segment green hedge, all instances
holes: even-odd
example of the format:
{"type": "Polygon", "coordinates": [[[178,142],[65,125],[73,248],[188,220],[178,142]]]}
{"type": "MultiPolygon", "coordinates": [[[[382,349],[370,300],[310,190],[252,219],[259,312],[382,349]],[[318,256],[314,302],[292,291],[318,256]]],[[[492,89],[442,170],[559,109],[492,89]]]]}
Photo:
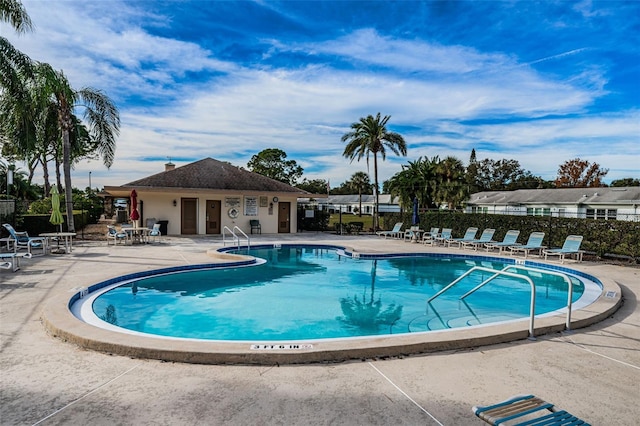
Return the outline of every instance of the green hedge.
{"type": "MultiPolygon", "coordinates": [[[[496,215],[492,214],[475,214],[447,211],[431,211],[420,214],[420,224],[422,229],[427,229],[432,227],[451,228],[453,237],[461,237],[468,227],[478,227],[480,232],[487,227],[496,229],[493,239],[498,241],[502,240],[506,232],[511,229],[520,230],[519,242],[526,242],[530,233],[538,231],[545,232],[544,246],[553,247],[561,247],[568,235],[582,235],[584,239],[581,248],[601,258],[607,255],[614,255],[628,257],[637,263],[640,259],[640,222],[609,220],[565,218],[553,217],[496,215]]],[[[395,223],[402,221],[407,228],[411,223],[411,213],[387,213],[382,218],[383,227],[390,230],[395,223]]]]}
{"type": "MultiPolygon", "coordinates": [[[[30,236],[36,236],[42,233],[52,232],[56,232],[59,230],[59,226],[54,225],[49,222],[50,214],[42,215],[44,214],[31,214],[22,216],[22,225],[17,230],[22,231],[26,230],[30,236]]],[[[89,217],[89,211],[74,211],[74,222],[76,230],[77,231],[81,230],[88,223],[89,217]]],[[[63,214],[65,221],[62,225],[63,231],[67,231],[66,216],[63,214]]]]}

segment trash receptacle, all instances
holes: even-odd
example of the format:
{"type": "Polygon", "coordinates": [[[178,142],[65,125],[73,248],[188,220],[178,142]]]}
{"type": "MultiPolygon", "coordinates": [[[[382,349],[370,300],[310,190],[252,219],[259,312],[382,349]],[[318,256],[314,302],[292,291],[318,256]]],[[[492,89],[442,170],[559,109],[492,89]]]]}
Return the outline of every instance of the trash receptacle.
{"type": "Polygon", "coordinates": [[[167,235],[168,233],[167,229],[168,227],[168,220],[160,220],[155,223],[161,224],[160,225],[160,231],[163,236],[167,235]]]}

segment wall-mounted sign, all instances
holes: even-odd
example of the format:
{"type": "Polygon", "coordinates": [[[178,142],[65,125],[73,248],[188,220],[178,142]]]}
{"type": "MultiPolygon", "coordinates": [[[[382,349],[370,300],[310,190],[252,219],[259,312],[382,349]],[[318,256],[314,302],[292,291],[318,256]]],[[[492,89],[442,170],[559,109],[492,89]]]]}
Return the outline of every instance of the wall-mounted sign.
{"type": "Polygon", "coordinates": [[[252,196],[245,196],[244,199],[244,215],[247,216],[257,216],[258,214],[258,197],[252,196]]]}

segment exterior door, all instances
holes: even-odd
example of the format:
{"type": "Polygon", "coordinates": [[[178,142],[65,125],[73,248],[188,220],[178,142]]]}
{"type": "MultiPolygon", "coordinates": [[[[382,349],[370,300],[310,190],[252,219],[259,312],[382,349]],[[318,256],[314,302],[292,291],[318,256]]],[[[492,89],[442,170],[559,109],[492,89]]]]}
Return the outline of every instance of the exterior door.
{"type": "Polygon", "coordinates": [[[206,200],[206,234],[221,234],[221,200],[206,200]]]}
{"type": "Polygon", "coordinates": [[[181,198],[181,234],[186,235],[190,235],[197,234],[197,199],[193,198],[181,198]]]}
{"type": "Polygon", "coordinates": [[[278,205],[278,233],[290,233],[290,202],[280,202],[278,205]]]}

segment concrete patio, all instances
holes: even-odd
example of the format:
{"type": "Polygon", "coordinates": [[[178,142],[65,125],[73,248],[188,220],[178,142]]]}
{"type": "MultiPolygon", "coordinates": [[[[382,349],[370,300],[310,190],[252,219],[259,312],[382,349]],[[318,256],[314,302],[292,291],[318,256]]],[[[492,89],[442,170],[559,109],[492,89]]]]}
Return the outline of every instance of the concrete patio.
{"type": "MultiPolygon", "coordinates": [[[[597,324],[568,333],[554,333],[537,339],[452,351],[383,359],[366,359],[341,363],[251,366],[185,364],[132,358],[85,350],[48,335],[41,321],[42,312],[50,301],[73,293],[73,289],[131,272],[168,266],[210,262],[206,250],[223,246],[220,238],[164,238],[163,243],[144,246],[107,246],[106,242],[80,241],[71,254],[24,259],[20,272],[0,271],[1,389],[0,423],[4,425],[114,425],[202,425],[300,424],[379,425],[483,425],[471,412],[472,405],[494,403],[516,394],[532,393],[595,425],[634,425],[640,416],[640,314],[637,309],[637,297],[640,291],[640,269],[587,262],[579,264],[567,262],[567,266],[613,280],[623,292],[623,305],[615,314],[597,324]]],[[[254,236],[252,242],[308,242],[343,245],[363,251],[394,251],[444,250],[372,236],[343,236],[309,233],[285,236],[271,235],[254,236]]]]}

